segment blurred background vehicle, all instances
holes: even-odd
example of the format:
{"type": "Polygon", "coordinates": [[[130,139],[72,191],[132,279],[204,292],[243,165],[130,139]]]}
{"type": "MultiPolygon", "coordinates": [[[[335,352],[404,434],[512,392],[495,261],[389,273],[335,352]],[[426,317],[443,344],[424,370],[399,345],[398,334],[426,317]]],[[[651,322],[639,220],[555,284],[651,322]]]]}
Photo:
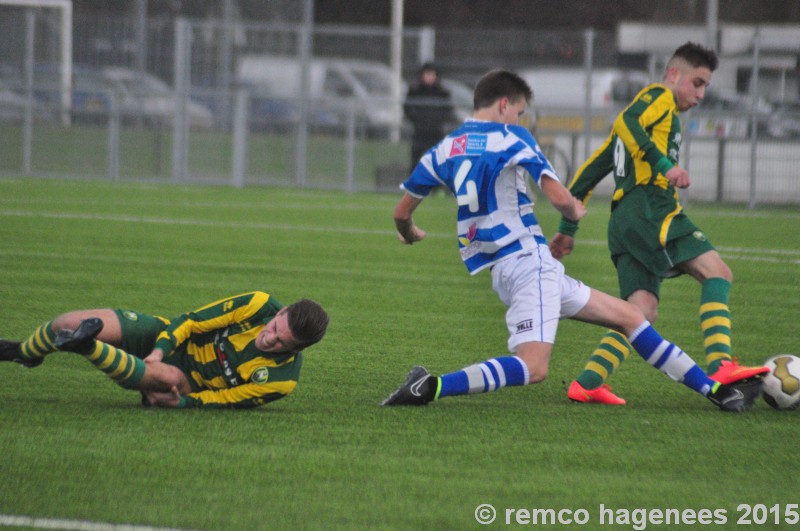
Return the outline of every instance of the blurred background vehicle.
{"type": "MultiPolygon", "coordinates": [[[[549,67],[524,69],[518,72],[529,84],[533,90],[533,103],[541,108],[549,107],[567,109],[583,109],[586,102],[586,74],[583,68],[569,68],[549,67]]],[[[648,74],[644,71],[597,68],[592,71],[590,105],[596,111],[610,110],[615,111],[628,104],[637,93],[650,83],[648,74]]]]}
{"type": "MultiPolygon", "coordinates": [[[[28,98],[20,92],[11,88],[4,80],[0,79],[0,123],[8,123],[19,124],[24,121],[26,110],[29,105],[28,98]]],[[[39,122],[50,122],[55,121],[56,117],[49,109],[34,98],[31,102],[32,116],[34,121],[39,122]]]]}
{"type": "Polygon", "coordinates": [[[773,104],[773,108],[766,125],[767,132],[771,137],[784,139],[793,139],[800,138],[800,101],[781,101],[773,104]]]}
{"type": "MultiPolygon", "coordinates": [[[[100,69],[84,65],[72,65],[72,75],[70,109],[72,121],[83,123],[107,123],[112,110],[112,98],[116,98],[121,119],[127,124],[140,122],[149,125],[169,126],[173,122],[176,112],[174,91],[167,83],[153,75],[122,67],[108,67],[100,69]]],[[[62,106],[61,74],[57,65],[41,64],[36,66],[33,77],[33,91],[39,111],[53,117],[58,115],[62,106]]],[[[189,99],[186,110],[190,127],[200,129],[210,129],[215,123],[210,109],[205,104],[189,99]]],[[[24,91],[21,69],[5,65],[0,70],[0,79],[6,88],[21,95],[24,91]]],[[[9,103],[13,97],[7,96],[9,103]]]]}
{"type": "MultiPolygon", "coordinates": [[[[148,73],[121,67],[108,67],[101,70],[102,78],[106,86],[110,88],[118,99],[121,114],[125,119],[130,120],[142,117],[149,123],[165,126],[170,126],[175,118],[176,114],[174,91],[166,82],[148,73]]],[[[200,129],[211,129],[214,124],[214,118],[210,109],[205,105],[190,98],[185,106],[190,127],[200,129]]]]}
{"type": "MultiPolygon", "coordinates": [[[[691,135],[702,137],[729,138],[747,138],[750,134],[750,126],[752,110],[752,99],[747,95],[738,94],[732,91],[720,90],[711,86],[706,90],[704,98],[699,105],[687,113],[684,126],[691,135]]],[[[757,133],[764,134],[767,130],[767,124],[772,112],[772,106],[763,98],[757,98],[756,107],[757,133]]]]}
{"type": "MultiPolygon", "coordinates": [[[[358,130],[370,136],[385,136],[391,128],[400,126],[401,116],[390,103],[392,73],[386,64],[373,61],[327,58],[313,58],[310,65],[308,93],[311,103],[311,117],[315,116],[332,128],[336,127],[332,116],[338,117],[339,126],[343,131],[352,115],[358,130]]],[[[237,81],[253,87],[254,94],[262,98],[271,97],[277,99],[290,100],[300,96],[301,64],[295,57],[272,55],[247,55],[240,58],[237,71],[237,81]]]]}
{"type": "Polygon", "coordinates": [[[450,78],[442,77],[440,82],[450,93],[450,97],[453,107],[455,115],[459,123],[472,116],[473,106],[473,89],[464,83],[450,78]]]}

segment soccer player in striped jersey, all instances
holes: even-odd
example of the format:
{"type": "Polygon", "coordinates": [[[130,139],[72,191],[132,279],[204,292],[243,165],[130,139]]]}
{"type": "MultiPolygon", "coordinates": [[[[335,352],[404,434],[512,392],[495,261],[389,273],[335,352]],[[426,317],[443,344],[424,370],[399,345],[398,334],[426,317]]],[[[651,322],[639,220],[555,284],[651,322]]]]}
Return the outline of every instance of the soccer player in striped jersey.
{"type": "Polygon", "coordinates": [[[302,350],[321,340],[327,329],[328,315],[316,302],[304,299],[285,307],[265,292],[256,291],[223,299],[172,319],[125,310],[102,309],[77,311],[64,314],[39,327],[30,338],[22,342],[0,340],[0,361],[15,361],[30,368],[40,365],[48,354],[59,350],[80,353],[123,388],[141,391],[144,405],[183,408],[251,408],[285,397],[295,389],[302,363],[302,350]]]}
{"type": "Polygon", "coordinates": [[[440,184],[452,191],[457,203],[457,242],[463,262],[471,275],[489,269],[494,289],[507,308],[508,348],[512,355],[495,357],[442,376],[433,376],[421,365],[413,368],[402,385],[383,401],[383,405],[422,405],[448,396],[487,392],[503,388],[541,382],[547,375],[559,318],[569,318],[609,327],[621,333],[652,366],[707,398],[723,410],[742,411],[749,409],[760,392],[761,382],[724,385],[709,378],[683,350],[661,337],[635,305],[593,289],[565,274],[563,265],[552,256],[527,192],[526,171],[555,208],[567,219],[577,221],[587,213],[583,204],[564,187],[529,131],[517,124],[533,94],[524,79],[509,71],[494,70],[483,76],[474,89],[474,116],[424,155],[410,176],[401,186],[406,191],[395,208],[394,218],[401,243],[410,244],[423,240],[427,234],[413,222],[413,213],[427,195],[440,184]]]}
{"type": "MultiPolygon", "coordinates": [[[[728,302],[733,274],[706,236],[683,211],[676,189],[689,187],[689,174],[678,165],[681,136],[680,112],[690,109],[701,101],[718,62],[715,52],[691,41],[679,47],[667,63],[663,81],[644,88],[617,118],[608,139],[581,167],[569,187],[571,193],[585,204],[597,184],[610,173],[614,175],[615,185],[608,228],[608,243],[612,260],[617,270],[621,297],[638,306],[650,322],[656,321],[662,279],[686,273],[701,284],[700,319],[708,374],[715,380],[724,383],[748,377],[759,378],[769,370],[765,367],[740,366],[731,356],[731,326],[728,302]]],[[[572,401],[624,405],[626,401],[614,394],[605,382],[630,353],[630,342],[616,330],[610,330],[605,334],[582,372],[567,390],[572,401]]],[[[572,252],[578,221],[563,218],[551,245],[551,253],[558,259],[572,252]]]]}

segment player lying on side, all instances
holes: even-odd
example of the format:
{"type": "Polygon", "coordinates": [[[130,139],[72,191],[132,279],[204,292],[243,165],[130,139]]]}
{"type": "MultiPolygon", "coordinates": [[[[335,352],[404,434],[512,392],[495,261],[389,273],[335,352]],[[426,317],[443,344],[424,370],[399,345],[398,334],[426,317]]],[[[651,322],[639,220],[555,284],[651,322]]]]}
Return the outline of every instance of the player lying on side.
{"type": "Polygon", "coordinates": [[[57,351],[68,351],[82,355],[123,388],[141,391],[144,405],[179,408],[251,408],[285,397],[295,389],[302,363],[301,350],[320,341],[326,332],[329,319],[327,313],[314,301],[304,299],[284,307],[265,292],[256,291],[223,299],[172,319],[124,310],[105,309],[76,311],[63,314],[38,328],[31,337],[23,342],[0,340],[0,361],[13,361],[31,368],[40,365],[48,354],[57,351]]]}
{"type": "Polygon", "coordinates": [[[436,378],[421,366],[412,369],[404,383],[384,401],[383,405],[423,405],[442,397],[493,391],[503,387],[537,383],[545,380],[560,318],[569,318],[611,328],[624,334],[635,350],[653,367],[709,399],[725,411],[744,411],[750,408],[761,391],[761,381],[719,383],[711,378],[679,347],[661,337],[635,305],[596,290],[565,274],[563,265],[552,256],[527,194],[526,171],[553,205],[567,219],[577,221],[586,214],[585,206],[564,187],[529,131],[517,124],[533,94],[526,82],[511,71],[494,70],[482,77],[475,88],[473,117],[429,150],[402,186],[405,192],[395,208],[394,217],[401,243],[410,244],[423,240],[427,234],[414,223],[412,215],[421,202],[437,186],[444,185],[454,194],[457,204],[457,241],[462,259],[471,275],[486,269],[491,271],[493,288],[507,308],[506,318],[511,356],[497,357],[436,378]]]}

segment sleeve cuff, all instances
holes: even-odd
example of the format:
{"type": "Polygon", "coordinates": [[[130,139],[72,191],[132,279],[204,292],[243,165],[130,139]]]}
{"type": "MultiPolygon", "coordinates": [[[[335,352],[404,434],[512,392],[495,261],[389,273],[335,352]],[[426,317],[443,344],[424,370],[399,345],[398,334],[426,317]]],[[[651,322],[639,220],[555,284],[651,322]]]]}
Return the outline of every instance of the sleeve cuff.
{"type": "Polygon", "coordinates": [[[578,229],[578,222],[567,219],[562,217],[559,225],[558,232],[566,236],[574,237],[578,229]]]}
{"type": "Polygon", "coordinates": [[[177,406],[178,409],[186,409],[199,407],[201,401],[190,396],[181,396],[180,400],[177,406]]]}
{"type": "Polygon", "coordinates": [[[675,166],[667,157],[662,157],[659,161],[654,167],[654,171],[658,174],[664,175],[675,166]]]}

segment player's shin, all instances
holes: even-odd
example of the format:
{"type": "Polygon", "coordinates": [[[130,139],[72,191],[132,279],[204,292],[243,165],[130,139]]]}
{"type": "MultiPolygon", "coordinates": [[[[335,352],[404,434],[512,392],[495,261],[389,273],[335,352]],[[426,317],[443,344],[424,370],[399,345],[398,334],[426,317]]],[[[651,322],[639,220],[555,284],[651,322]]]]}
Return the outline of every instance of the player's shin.
{"type": "Polygon", "coordinates": [[[507,356],[503,357],[493,358],[481,363],[469,366],[459,371],[440,376],[440,389],[437,398],[458,395],[491,392],[506,386],[515,386],[526,385],[529,380],[529,372],[525,363],[518,356],[507,356]]]}
{"type": "Polygon", "coordinates": [[[129,389],[137,389],[145,373],[145,365],[144,361],[120,349],[106,343],[95,341],[94,349],[83,355],[111,379],[124,388],[129,389]]]}
{"type": "Polygon", "coordinates": [[[702,369],[684,352],[676,345],[664,339],[652,326],[649,322],[645,321],[628,339],[634,348],[649,364],[676,381],[681,383],[705,396],[712,390],[716,383],[708,377],[702,369]]]}
{"type": "Polygon", "coordinates": [[[29,338],[20,344],[20,358],[26,362],[33,364],[39,363],[48,354],[58,350],[54,344],[56,335],[52,328],[52,321],[40,326],[39,326],[29,338]]]}
{"type": "Polygon", "coordinates": [[[706,357],[706,363],[709,375],[717,372],[723,360],[731,360],[731,322],[728,302],[731,283],[722,278],[710,278],[702,283],[700,313],[700,320],[706,357]]]}
{"type": "Polygon", "coordinates": [[[584,369],[576,380],[586,390],[598,389],[628,357],[631,347],[624,335],[614,330],[609,330],[603,337],[597,348],[592,354],[584,369]]]}

